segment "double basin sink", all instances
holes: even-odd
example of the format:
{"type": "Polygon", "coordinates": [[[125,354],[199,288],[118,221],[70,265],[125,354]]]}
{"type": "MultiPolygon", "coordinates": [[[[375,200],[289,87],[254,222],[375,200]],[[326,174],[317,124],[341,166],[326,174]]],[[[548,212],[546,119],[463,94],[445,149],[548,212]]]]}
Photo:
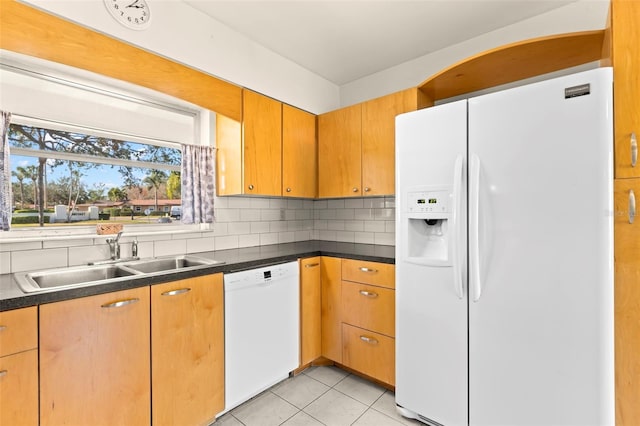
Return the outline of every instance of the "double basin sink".
{"type": "Polygon", "coordinates": [[[116,261],[112,263],[45,270],[34,272],[26,272],[14,274],[16,281],[21,290],[26,293],[32,293],[66,289],[127,280],[136,276],[147,275],[159,275],[182,271],[201,269],[210,266],[225,263],[219,261],[211,260],[189,255],[177,256],[138,260],[116,261]]]}

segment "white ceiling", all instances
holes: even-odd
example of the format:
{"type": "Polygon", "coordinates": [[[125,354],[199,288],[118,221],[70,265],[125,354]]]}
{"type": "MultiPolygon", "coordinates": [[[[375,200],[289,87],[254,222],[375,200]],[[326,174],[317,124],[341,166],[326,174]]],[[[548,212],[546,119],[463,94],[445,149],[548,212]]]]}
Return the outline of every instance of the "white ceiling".
{"type": "Polygon", "coordinates": [[[577,0],[353,0],[349,1],[297,0],[278,1],[266,0],[182,0],[259,44],[340,86],[363,77],[511,24],[568,4],[577,0]]]}

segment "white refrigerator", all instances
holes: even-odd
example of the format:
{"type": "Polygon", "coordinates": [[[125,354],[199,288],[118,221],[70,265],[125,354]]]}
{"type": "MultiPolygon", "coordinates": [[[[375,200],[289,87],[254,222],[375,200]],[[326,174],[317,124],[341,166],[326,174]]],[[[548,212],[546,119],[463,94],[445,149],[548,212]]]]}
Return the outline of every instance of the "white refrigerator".
{"type": "Polygon", "coordinates": [[[513,426],[568,425],[614,425],[613,290],[613,186],[612,69],[600,68],[412,112],[396,117],[396,399],[399,413],[433,425],[513,426]]]}

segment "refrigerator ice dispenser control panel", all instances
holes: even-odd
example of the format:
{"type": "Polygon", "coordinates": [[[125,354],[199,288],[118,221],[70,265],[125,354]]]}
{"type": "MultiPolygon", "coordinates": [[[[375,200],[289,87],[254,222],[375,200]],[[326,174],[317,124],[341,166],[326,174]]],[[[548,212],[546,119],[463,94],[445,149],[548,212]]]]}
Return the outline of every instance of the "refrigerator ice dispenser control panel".
{"type": "Polygon", "coordinates": [[[445,190],[446,191],[425,191],[409,192],[407,197],[408,205],[408,212],[413,213],[450,213],[450,200],[451,196],[450,192],[445,190]]]}

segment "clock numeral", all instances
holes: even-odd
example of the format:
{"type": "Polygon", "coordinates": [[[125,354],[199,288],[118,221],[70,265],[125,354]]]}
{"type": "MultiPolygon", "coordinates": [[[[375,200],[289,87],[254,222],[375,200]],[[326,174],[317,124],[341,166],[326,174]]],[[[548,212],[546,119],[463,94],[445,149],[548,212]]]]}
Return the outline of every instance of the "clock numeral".
{"type": "Polygon", "coordinates": [[[115,8],[113,9],[119,10],[119,5],[116,3],[114,3],[113,7],[115,8]]]}

